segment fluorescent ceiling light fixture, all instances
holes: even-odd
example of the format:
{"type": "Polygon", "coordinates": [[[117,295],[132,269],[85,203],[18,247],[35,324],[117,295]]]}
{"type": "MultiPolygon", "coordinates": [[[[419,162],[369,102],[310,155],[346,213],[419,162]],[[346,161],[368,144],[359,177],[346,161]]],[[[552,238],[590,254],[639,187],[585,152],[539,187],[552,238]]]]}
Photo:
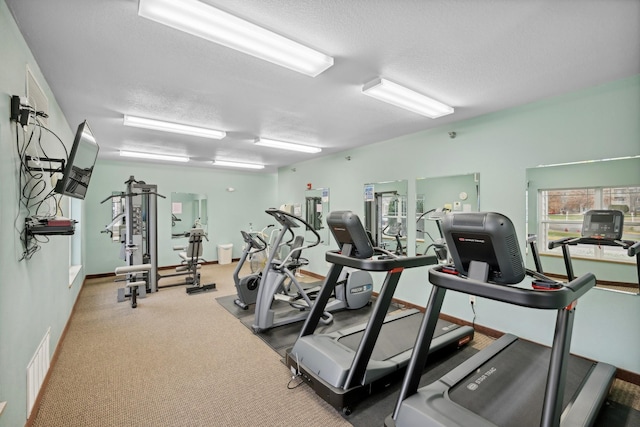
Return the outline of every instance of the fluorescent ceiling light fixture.
{"type": "Polygon", "coordinates": [[[260,164],[255,164],[238,162],[218,160],[214,160],[212,163],[216,166],[222,166],[242,168],[255,169],[264,169],[265,166],[260,164]]]}
{"type": "Polygon", "coordinates": [[[244,20],[197,0],[140,0],[138,14],[143,17],[155,21],[173,28],[222,45],[304,74],[314,77],[333,65],[333,58],[244,20]]]}
{"type": "Polygon", "coordinates": [[[198,127],[186,125],[139,117],[127,115],[124,115],[124,125],[134,127],[157,130],[194,136],[216,139],[221,139],[226,136],[226,132],[222,131],[198,127]]]}
{"type": "Polygon", "coordinates": [[[580,161],[569,162],[553,164],[540,165],[536,166],[542,168],[545,167],[550,167],[570,165],[583,164],[600,162],[620,160],[640,158],[640,155],[633,156],[627,156],[612,158],[600,159],[580,161]]]}
{"type": "Polygon", "coordinates": [[[321,148],[303,145],[280,141],[263,138],[258,138],[255,142],[256,145],[288,150],[309,153],[318,153],[322,151],[321,148]]]}
{"type": "Polygon", "coordinates": [[[138,152],[133,152],[124,150],[120,150],[120,156],[127,157],[140,158],[147,159],[160,160],[182,162],[188,162],[190,157],[167,155],[157,154],[138,152]]]}
{"type": "Polygon", "coordinates": [[[385,79],[381,78],[377,78],[363,86],[362,91],[364,94],[377,99],[431,118],[435,118],[454,113],[454,108],[385,79]]]}

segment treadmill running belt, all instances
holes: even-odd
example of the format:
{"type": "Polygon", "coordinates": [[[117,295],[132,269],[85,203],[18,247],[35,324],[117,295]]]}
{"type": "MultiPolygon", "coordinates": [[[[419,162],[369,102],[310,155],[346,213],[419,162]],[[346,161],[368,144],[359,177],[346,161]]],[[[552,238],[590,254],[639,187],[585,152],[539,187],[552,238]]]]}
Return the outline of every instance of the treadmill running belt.
{"type": "MultiPolygon", "coordinates": [[[[378,339],[375,344],[371,359],[380,361],[384,361],[405,351],[413,348],[424,313],[417,313],[412,315],[406,316],[389,322],[385,322],[380,332],[378,339]]],[[[364,333],[364,330],[348,335],[339,338],[338,341],[352,350],[356,351],[364,333]]],[[[439,318],[434,335],[435,338],[453,329],[458,326],[443,320],[439,318]]]]}
{"type": "MultiPolygon", "coordinates": [[[[517,340],[478,369],[449,390],[451,400],[501,427],[509,427],[540,426],[545,387],[550,355],[550,348],[521,340],[517,340]]],[[[594,363],[584,359],[572,356],[569,360],[563,403],[563,410],[576,393],[594,363]]]]}

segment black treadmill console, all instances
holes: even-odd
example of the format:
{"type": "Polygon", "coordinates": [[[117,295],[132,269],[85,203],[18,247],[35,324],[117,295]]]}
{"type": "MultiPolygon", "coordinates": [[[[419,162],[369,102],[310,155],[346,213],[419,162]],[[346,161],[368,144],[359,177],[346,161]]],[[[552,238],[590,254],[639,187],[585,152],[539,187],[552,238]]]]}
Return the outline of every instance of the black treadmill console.
{"type": "Polygon", "coordinates": [[[589,210],[584,216],[581,237],[586,238],[619,240],[622,238],[624,215],[621,211],[615,210],[589,210]]]}
{"type": "Polygon", "coordinates": [[[463,275],[482,281],[487,281],[498,284],[518,284],[524,279],[526,272],[517,239],[513,223],[504,215],[492,212],[484,212],[464,213],[446,213],[442,223],[443,233],[455,265],[456,270],[463,275]]]}
{"type": "Polygon", "coordinates": [[[358,216],[351,211],[335,211],[330,213],[327,219],[327,223],[330,230],[341,250],[343,255],[364,259],[370,258],[374,252],[371,242],[358,216]]]}

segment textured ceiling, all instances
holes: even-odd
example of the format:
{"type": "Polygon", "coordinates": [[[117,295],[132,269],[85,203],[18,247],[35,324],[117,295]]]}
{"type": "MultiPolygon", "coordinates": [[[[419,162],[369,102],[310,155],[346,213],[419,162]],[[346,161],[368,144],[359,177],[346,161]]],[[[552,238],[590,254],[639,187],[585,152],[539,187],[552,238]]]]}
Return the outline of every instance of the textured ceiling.
{"type": "Polygon", "coordinates": [[[215,158],[267,164],[267,172],[297,162],[448,124],[447,129],[455,130],[454,122],[640,73],[640,0],[341,0],[202,0],[336,58],[334,65],[315,79],[175,30],[137,16],[137,0],[5,0],[72,128],[87,118],[101,147],[100,159],[117,158],[119,148],[190,156],[192,166],[213,167],[207,162],[215,158]],[[431,120],[360,94],[362,85],[378,76],[388,78],[455,107],[455,114],[431,120]],[[125,127],[122,123],[124,113],[228,131],[226,139],[218,141],[125,127]],[[321,154],[295,153],[252,145],[257,136],[323,147],[321,154]]]}

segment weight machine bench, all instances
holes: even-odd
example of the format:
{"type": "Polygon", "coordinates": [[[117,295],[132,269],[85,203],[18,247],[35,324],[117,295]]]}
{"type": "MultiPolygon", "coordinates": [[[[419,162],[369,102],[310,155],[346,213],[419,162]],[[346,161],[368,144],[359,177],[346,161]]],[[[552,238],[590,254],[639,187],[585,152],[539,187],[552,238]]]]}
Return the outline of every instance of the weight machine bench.
{"type": "Polygon", "coordinates": [[[121,302],[130,297],[132,309],[137,307],[137,297],[139,294],[140,298],[146,298],[146,289],[148,281],[148,275],[152,268],[152,264],[139,264],[141,265],[136,265],[117,267],[114,272],[118,276],[126,276],[126,285],[122,288],[118,288],[117,301],[121,302]]]}
{"type": "Polygon", "coordinates": [[[216,283],[204,285],[200,283],[200,274],[198,270],[205,261],[202,257],[203,253],[203,240],[206,236],[202,228],[192,228],[188,235],[188,246],[174,247],[174,250],[181,250],[179,256],[182,260],[180,266],[176,268],[176,273],[165,277],[169,277],[187,274],[188,276],[185,281],[187,283],[193,285],[185,289],[188,294],[216,289],[216,283]]]}

